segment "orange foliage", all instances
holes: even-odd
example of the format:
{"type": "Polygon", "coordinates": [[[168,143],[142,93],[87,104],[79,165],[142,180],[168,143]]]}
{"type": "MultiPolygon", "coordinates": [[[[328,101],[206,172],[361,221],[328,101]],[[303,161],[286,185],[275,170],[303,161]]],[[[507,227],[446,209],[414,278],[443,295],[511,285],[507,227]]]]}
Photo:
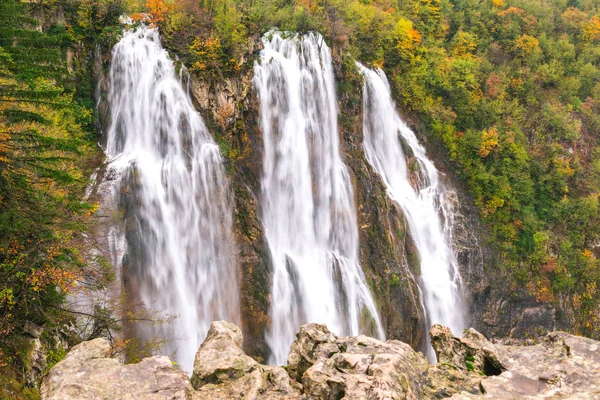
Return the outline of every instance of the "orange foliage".
{"type": "Polygon", "coordinates": [[[167,14],[174,10],[174,4],[170,2],[163,0],[146,0],[146,7],[151,15],[150,20],[151,23],[159,25],[163,23],[167,14]]]}
{"type": "Polygon", "coordinates": [[[581,252],[582,256],[589,259],[593,259],[595,258],[593,254],[589,249],[586,249],[581,252]]]}
{"type": "Polygon", "coordinates": [[[570,24],[576,26],[581,24],[589,18],[586,13],[582,11],[575,7],[570,7],[561,14],[561,18],[570,24]]]}
{"type": "Polygon", "coordinates": [[[509,7],[508,9],[501,11],[497,14],[500,18],[505,20],[505,22],[512,21],[518,22],[520,26],[523,33],[532,33],[538,23],[537,19],[533,15],[529,15],[522,9],[515,7],[509,7]]]}
{"type": "Polygon", "coordinates": [[[551,257],[548,262],[541,267],[541,271],[545,273],[551,273],[556,271],[557,269],[557,260],[555,257],[551,257]]]}
{"type": "Polygon", "coordinates": [[[53,266],[46,266],[46,268],[33,270],[31,275],[26,278],[26,283],[30,285],[34,291],[38,291],[44,287],[51,284],[59,287],[64,292],[68,292],[75,287],[76,281],[80,277],[80,273],[72,270],[67,270],[53,266]]]}
{"type": "Polygon", "coordinates": [[[114,357],[125,353],[127,349],[131,342],[131,339],[124,339],[120,337],[115,337],[111,342],[111,356],[113,356],[114,357]]]}
{"type": "Polygon", "coordinates": [[[526,13],[525,10],[512,6],[505,10],[498,12],[498,16],[501,17],[523,16],[526,13]]]}
{"type": "Polygon", "coordinates": [[[535,297],[537,302],[547,303],[551,302],[555,299],[551,288],[551,284],[549,279],[545,277],[545,278],[538,280],[534,282],[529,282],[527,285],[529,292],[535,297]]]}
{"type": "Polygon", "coordinates": [[[401,17],[394,28],[394,34],[396,38],[397,42],[396,46],[403,55],[408,58],[412,57],[412,53],[417,47],[421,40],[421,36],[417,30],[413,28],[412,21],[402,18],[401,17]]]}

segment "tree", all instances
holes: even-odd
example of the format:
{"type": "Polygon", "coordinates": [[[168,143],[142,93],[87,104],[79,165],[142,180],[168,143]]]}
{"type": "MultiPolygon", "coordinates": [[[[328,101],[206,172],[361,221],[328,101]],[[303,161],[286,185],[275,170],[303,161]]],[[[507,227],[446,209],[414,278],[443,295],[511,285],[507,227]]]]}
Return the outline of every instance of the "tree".
{"type": "Polygon", "coordinates": [[[16,0],[4,0],[0,6],[0,132],[0,345],[9,347],[11,333],[18,332],[25,321],[32,321],[38,324],[50,322],[59,315],[57,307],[72,288],[79,275],[82,261],[77,249],[71,246],[72,239],[85,227],[85,221],[94,207],[80,200],[81,192],[86,180],[81,166],[77,163],[92,147],[85,139],[88,134],[82,127],[89,125],[91,111],[77,104],[70,93],[66,93],[57,83],[65,71],[62,53],[64,42],[64,30],[54,35],[37,31],[37,21],[26,16],[26,5],[16,0]]]}

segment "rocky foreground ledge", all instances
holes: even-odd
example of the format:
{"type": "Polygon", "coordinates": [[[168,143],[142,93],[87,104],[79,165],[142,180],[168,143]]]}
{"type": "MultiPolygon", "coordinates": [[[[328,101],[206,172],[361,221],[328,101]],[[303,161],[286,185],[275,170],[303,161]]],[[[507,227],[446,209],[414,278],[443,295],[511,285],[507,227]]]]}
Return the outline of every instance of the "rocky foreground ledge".
{"type": "Polygon", "coordinates": [[[493,344],[472,328],[461,338],[453,337],[449,329],[436,324],[429,333],[439,361],[435,366],[429,365],[423,355],[412,350],[407,344],[393,340],[383,342],[366,336],[336,337],[324,325],[310,324],[302,326],[290,350],[287,368],[261,365],[241,350],[242,335],[238,326],[222,321],[212,323],[206,339],[196,354],[191,380],[164,355],[147,358],[136,364],[125,365],[109,357],[110,349],[107,340],[97,339],[76,345],[61,362],[55,365],[41,384],[41,397],[46,400],[93,399],[254,399],[284,400],[299,399],[473,399],[477,398],[500,399],[600,399],[600,342],[559,332],[549,333],[541,343],[534,346],[507,346],[493,344]]]}

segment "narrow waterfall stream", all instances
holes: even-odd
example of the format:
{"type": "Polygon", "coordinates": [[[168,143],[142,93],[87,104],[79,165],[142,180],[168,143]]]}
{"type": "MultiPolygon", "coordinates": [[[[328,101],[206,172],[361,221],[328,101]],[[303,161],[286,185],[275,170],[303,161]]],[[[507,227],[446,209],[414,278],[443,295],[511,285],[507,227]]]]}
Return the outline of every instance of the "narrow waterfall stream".
{"type": "Polygon", "coordinates": [[[239,322],[237,277],[231,229],[232,215],[228,185],[223,169],[219,148],[214,142],[178,79],[172,62],[160,43],[160,38],[156,29],[140,27],[125,33],[122,39],[113,49],[110,76],[109,102],[111,110],[111,124],[107,134],[106,152],[109,163],[106,176],[112,176],[116,203],[123,214],[114,242],[124,241],[123,258],[122,272],[128,297],[142,302],[150,309],[178,316],[170,324],[145,324],[135,329],[146,340],[157,336],[170,340],[164,351],[168,354],[175,353],[176,359],[187,372],[191,371],[195,353],[205,336],[212,321],[222,319],[239,322]]]}
{"type": "MultiPolygon", "coordinates": [[[[400,205],[406,218],[410,233],[418,251],[420,259],[420,285],[423,292],[428,330],[434,323],[440,323],[451,328],[454,334],[461,335],[464,327],[463,312],[460,289],[461,279],[456,255],[452,249],[451,238],[452,210],[446,202],[444,196],[444,189],[440,183],[437,170],[426,154],[415,135],[400,117],[390,93],[390,86],[384,73],[381,69],[372,70],[358,64],[359,69],[364,76],[363,99],[363,119],[364,147],[368,161],[384,181],[389,197],[400,205]],[[401,141],[409,148],[410,154],[406,154],[401,141]]],[[[435,359],[432,350],[428,345],[427,354],[430,360],[435,359]]]]}
{"type": "Polygon", "coordinates": [[[289,348],[300,325],[309,322],[325,323],[336,334],[355,335],[360,332],[371,333],[383,339],[384,335],[375,304],[358,261],[358,231],[352,187],[347,168],[341,159],[338,134],[336,97],[330,51],[319,33],[284,38],[280,32],[269,32],[263,39],[264,48],[254,68],[254,85],[260,100],[260,121],[263,132],[264,149],[261,215],[273,263],[273,282],[271,304],[272,325],[266,339],[272,351],[270,363],[285,364],[289,348]]]}

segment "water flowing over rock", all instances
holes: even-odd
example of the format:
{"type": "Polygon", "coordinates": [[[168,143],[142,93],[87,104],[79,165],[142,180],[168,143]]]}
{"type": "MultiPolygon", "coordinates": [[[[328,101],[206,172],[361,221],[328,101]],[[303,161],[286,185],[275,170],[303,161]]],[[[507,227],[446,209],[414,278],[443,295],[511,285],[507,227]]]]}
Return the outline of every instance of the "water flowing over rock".
{"type": "Polygon", "coordinates": [[[194,354],[214,319],[225,318],[235,321],[239,319],[237,277],[231,233],[232,216],[230,195],[219,150],[178,79],[174,66],[165,50],[161,46],[157,30],[141,26],[124,33],[122,40],[114,47],[110,75],[109,101],[111,113],[106,148],[109,163],[107,172],[116,205],[122,210],[124,218],[113,230],[113,259],[118,270],[122,261],[122,273],[128,297],[134,303],[141,301],[150,309],[177,316],[173,322],[165,325],[144,325],[135,328],[145,338],[152,338],[156,335],[171,340],[165,350],[169,354],[174,353],[184,369],[191,371],[194,354]]]}
{"type": "Polygon", "coordinates": [[[359,69],[364,76],[363,99],[363,121],[364,147],[368,161],[382,178],[386,186],[389,197],[400,205],[407,221],[412,238],[418,251],[420,271],[420,278],[427,318],[428,328],[436,323],[441,323],[450,327],[454,333],[459,334],[464,329],[463,310],[460,291],[461,281],[458,263],[452,247],[452,234],[453,212],[451,203],[446,201],[444,189],[439,180],[438,172],[414,134],[400,117],[391,96],[389,84],[382,69],[372,70],[358,64],[359,69]]]}
{"type": "Polygon", "coordinates": [[[353,190],[347,168],[341,159],[338,136],[336,99],[330,51],[321,36],[313,33],[290,37],[278,32],[269,32],[263,39],[264,48],[254,68],[254,83],[260,102],[260,124],[263,131],[264,152],[261,197],[261,213],[273,265],[273,282],[271,308],[272,327],[266,338],[271,350],[271,363],[284,364],[287,350],[294,339],[294,332],[305,322],[324,322],[337,334],[357,334],[362,330],[384,337],[375,304],[358,261],[358,232],[353,190]]]}
{"type": "Polygon", "coordinates": [[[461,338],[454,337],[448,328],[436,324],[430,332],[440,363],[431,366],[422,354],[416,352],[407,344],[394,340],[384,342],[365,336],[339,337],[331,333],[326,326],[314,323],[302,326],[289,352],[287,368],[262,365],[242,352],[240,346],[243,339],[240,329],[232,323],[220,321],[212,324],[204,342],[196,354],[191,384],[186,374],[173,367],[167,357],[159,356],[144,359],[138,364],[124,365],[109,357],[110,349],[106,340],[98,339],[78,345],[50,371],[41,386],[42,399],[192,399],[197,400],[254,399],[277,400],[328,399],[453,399],[600,399],[600,342],[559,332],[549,333],[542,343],[534,346],[508,346],[492,343],[472,328],[461,338]]]}

